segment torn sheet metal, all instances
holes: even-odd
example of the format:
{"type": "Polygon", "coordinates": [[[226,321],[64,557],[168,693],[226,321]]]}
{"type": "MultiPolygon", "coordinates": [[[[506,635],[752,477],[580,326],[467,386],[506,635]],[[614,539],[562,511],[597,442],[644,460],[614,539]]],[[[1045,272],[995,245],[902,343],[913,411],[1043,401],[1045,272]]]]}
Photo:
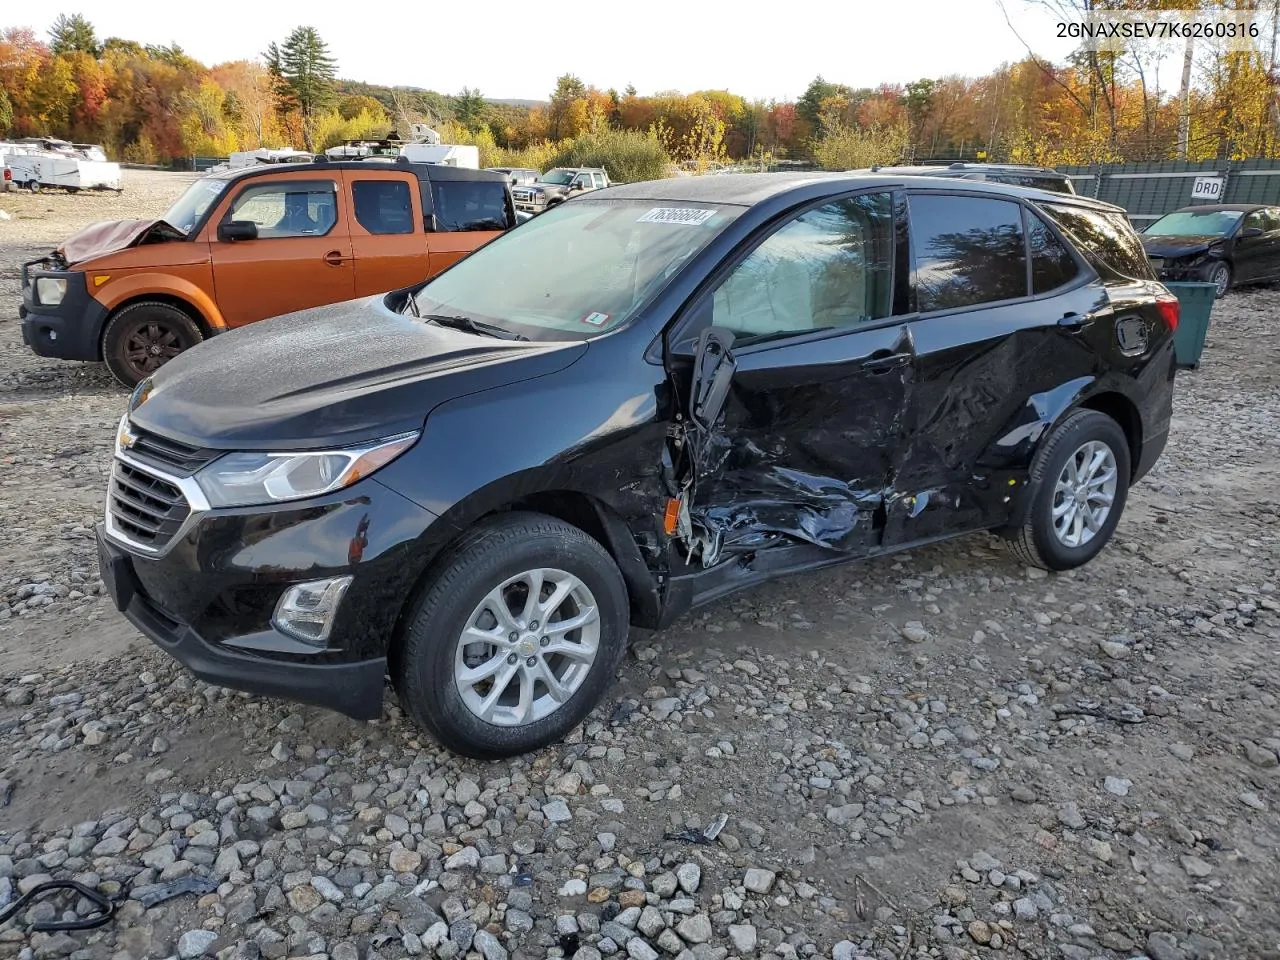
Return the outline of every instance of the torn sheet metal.
{"type": "Polygon", "coordinates": [[[695,522],[711,530],[727,551],[737,553],[766,546],[780,537],[836,551],[853,552],[865,541],[865,533],[882,498],[882,491],[855,491],[842,481],[775,466],[765,471],[730,474],[716,484],[717,493],[725,493],[722,503],[694,510],[695,522]],[[737,480],[750,481],[739,486],[737,480]]]}

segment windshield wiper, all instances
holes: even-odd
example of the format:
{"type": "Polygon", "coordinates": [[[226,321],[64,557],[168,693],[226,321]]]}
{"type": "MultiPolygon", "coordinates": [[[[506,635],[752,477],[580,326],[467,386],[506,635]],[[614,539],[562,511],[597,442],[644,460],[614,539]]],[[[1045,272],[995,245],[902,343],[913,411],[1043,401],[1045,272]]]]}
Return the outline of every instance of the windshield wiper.
{"type": "Polygon", "coordinates": [[[416,297],[413,293],[409,293],[406,298],[406,302],[400,313],[410,315],[416,318],[422,318],[416,301],[416,297]]]}
{"type": "Polygon", "coordinates": [[[513,332],[492,324],[485,323],[463,315],[434,314],[418,315],[424,319],[442,326],[450,327],[481,335],[490,336],[500,339],[518,341],[528,341],[529,337],[513,332]]]}

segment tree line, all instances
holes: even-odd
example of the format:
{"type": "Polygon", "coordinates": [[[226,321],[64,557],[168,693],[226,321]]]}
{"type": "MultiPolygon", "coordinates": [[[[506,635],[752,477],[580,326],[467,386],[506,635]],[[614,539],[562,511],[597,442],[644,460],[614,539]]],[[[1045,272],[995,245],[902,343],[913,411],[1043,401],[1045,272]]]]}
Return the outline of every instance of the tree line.
{"type": "MultiPolygon", "coordinates": [[[[1179,83],[1162,85],[1159,78],[1168,53],[1141,46],[1114,52],[1081,51],[1062,64],[1049,63],[1028,46],[1026,57],[979,77],[950,76],[859,88],[817,76],[797,100],[749,100],[726,90],[641,94],[633,87],[606,90],[566,73],[545,101],[533,106],[494,102],[470,86],[454,94],[344,80],[318,31],[303,25],[251,58],[206,67],[176,46],[146,46],[114,36],[101,41],[85,17],[60,15],[46,40],[18,26],[0,31],[0,136],[48,136],[102,144],[112,157],[139,163],[171,163],[195,156],[225,156],[234,150],[289,146],[318,151],[348,140],[380,138],[422,121],[438,130],[445,142],[477,144],[485,165],[547,166],[558,157],[622,150],[646,171],[655,163],[701,169],[741,161],[764,164],[781,159],[807,160],[834,170],[921,159],[954,158],[1055,164],[1280,156],[1275,29],[1249,52],[1228,51],[1206,42],[1186,51],[1179,83]]],[[[1082,9],[1097,0],[1034,0],[1061,8],[1082,9]]]]}

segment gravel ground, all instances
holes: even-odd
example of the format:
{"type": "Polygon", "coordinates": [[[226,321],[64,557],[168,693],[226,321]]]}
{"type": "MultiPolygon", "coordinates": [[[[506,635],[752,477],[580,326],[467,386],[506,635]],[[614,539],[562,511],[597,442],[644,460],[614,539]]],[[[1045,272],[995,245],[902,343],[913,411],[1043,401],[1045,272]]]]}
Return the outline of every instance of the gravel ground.
{"type": "Polygon", "coordinates": [[[1203,369],[1180,376],[1171,445],[1152,475],[1135,490],[1113,544],[1087,569],[1054,577],[1019,567],[993,539],[972,537],[893,558],[780,581],[704,609],[663,632],[637,636],[611,697],[565,744],[516,761],[482,765],[442,753],[389,705],[386,721],[363,725],[317,710],[246,697],[195,682],[138,637],[100,595],[90,530],[100,510],[112,431],[126,396],[100,367],[38,359],[20,346],[17,266],[88,220],[157,213],[184,187],[179,177],[130,173],[123,196],[0,195],[0,340],[0,906],[47,877],[80,879],[120,902],[114,920],[94,932],[25,933],[25,921],[58,913],[40,905],[0,930],[0,957],[453,958],[547,957],[708,960],[736,957],[1040,957],[1190,960],[1280,957],[1280,768],[1278,538],[1280,531],[1280,292],[1237,292],[1217,306],[1203,369]],[[148,897],[176,880],[189,892],[153,907],[148,897]]]}

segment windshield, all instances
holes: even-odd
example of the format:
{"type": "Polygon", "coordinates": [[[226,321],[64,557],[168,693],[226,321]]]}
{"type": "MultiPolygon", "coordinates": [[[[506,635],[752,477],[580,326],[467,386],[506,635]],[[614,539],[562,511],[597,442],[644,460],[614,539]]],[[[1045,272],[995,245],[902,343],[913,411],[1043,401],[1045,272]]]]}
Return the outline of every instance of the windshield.
{"type": "Polygon", "coordinates": [[[575,175],[573,171],[558,169],[554,169],[543,175],[539,178],[541,182],[553,185],[567,185],[571,183],[575,175]]]}
{"type": "Polygon", "coordinates": [[[194,182],[183,195],[171,206],[161,219],[185,234],[190,235],[195,226],[226,188],[227,181],[220,179],[204,179],[194,182]]]}
{"type": "Polygon", "coordinates": [[[738,216],[740,207],[630,200],[575,200],[542,214],[484,246],[426,284],[415,296],[418,315],[462,316],[538,341],[583,340],[628,324],[642,304],[661,289],[683,264],[738,216]]]}
{"type": "Polygon", "coordinates": [[[1178,211],[1167,215],[1149,226],[1145,231],[1146,235],[1167,236],[1223,236],[1230,232],[1242,217],[1242,211],[1226,210],[1215,210],[1211,211],[1178,211]]]}

